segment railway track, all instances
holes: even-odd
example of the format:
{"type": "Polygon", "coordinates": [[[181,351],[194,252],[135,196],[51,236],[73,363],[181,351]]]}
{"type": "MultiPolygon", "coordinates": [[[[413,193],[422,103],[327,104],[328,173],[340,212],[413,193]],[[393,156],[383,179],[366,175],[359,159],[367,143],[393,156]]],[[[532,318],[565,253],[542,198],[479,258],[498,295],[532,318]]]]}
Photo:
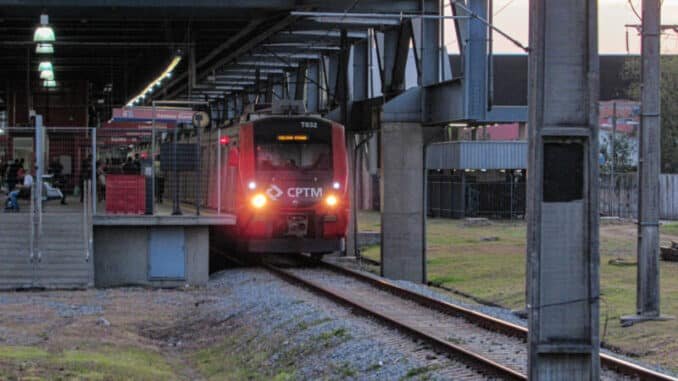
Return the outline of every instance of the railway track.
{"type": "MultiPolygon", "coordinates": [[[[491,378],[526,380],[527,350],[527,329],[523,327],[450,303],[409,290],[379,277],[349,269],[326,261],[316,262],[302,256],[294,256],[286,267],[264,262],[259,264],[284,279],[343,305],[355,312],[371,317],[429,345],[436,350],[464,363],[491,378]]],[[[678,379],[606,354],[601,354],[601,379],[606,380],[628,379],[674,381],[678,379]]]]}
{"type": "MultiPolygon", "coordinates": [[[[527,328],[460,306],[437,299],[406,289],[384,279],[327,262],[321,262],[322,266],[336,272],[370,284],[375,287],[443,313],[453,316],[460,316],[485,328],[506,334],[526,341],[528,333],[527,328]]],[[[678,378],[665,374],[613,356],[602,352],[600,356],[601,365],[604,369],[641,380],[656,381],[678,381],[678,378]]]]}

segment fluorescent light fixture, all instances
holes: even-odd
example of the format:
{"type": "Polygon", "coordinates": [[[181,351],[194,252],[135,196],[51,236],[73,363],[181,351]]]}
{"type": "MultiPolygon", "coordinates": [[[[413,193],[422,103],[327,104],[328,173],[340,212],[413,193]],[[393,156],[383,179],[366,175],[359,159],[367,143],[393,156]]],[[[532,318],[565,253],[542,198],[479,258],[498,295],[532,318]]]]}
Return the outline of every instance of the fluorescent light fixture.
{"type": "Polygon", "coordinates": [[[47,80],[54,80],[54,72],[50,70],[45,70],[40,72],[40,79],[47,80]]]}
{"type": "Polygon", "coordinates": [[[36,28],[33,38],[34,42],[55,42],[55,34],[53,29],[49,25],[49,20],[48,15],[44,14],[40,16],[40,26],[36,28]]]}
{"type": "Polygon", "coordinates": [[[54,49],[52,44],[50,43],[38,43],[36,47],[36,53],[39,54],[52,54],[54,53],[54,49]]]}
{"type": "Polygon", "coordinates": [[[53,66],[51,62],[49,61],[43,61],[39,63],[38,71],[42,72],[43,71],[53,71],[53,66]]]}
{"type": "Polygon", "coordinates": [[[164,78],[169,78],[172,72],[180,62],[182,58],[180,55],[176,55],[169,64],[163,72],[150,83],[137,95],[130,99],[127,103],[129,106],[135,102],[140,101],[148,94],[152,93],[154,87],[160,87],[161,83],[164,78]]]}
{"type": "Polygon", "coordinates": [[[55,88],[57,85],[56,81],[52,79],[53,80],[47,80],[43,81],[43,86],[47,88],[55,88]]]}

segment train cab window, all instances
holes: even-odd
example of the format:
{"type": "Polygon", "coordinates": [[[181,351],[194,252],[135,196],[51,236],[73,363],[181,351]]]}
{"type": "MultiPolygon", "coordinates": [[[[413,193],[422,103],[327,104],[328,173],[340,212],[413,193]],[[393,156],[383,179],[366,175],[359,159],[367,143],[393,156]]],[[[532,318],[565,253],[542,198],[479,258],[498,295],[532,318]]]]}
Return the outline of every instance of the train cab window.
{"type": "Polygon", "coordinates": [[[331,149],[329,144],[325,143],[314,143],[287,142],[283,143],[264,143],[256,145],[256,150],[257,170],[327,170],[331,169],[331,149]]]}

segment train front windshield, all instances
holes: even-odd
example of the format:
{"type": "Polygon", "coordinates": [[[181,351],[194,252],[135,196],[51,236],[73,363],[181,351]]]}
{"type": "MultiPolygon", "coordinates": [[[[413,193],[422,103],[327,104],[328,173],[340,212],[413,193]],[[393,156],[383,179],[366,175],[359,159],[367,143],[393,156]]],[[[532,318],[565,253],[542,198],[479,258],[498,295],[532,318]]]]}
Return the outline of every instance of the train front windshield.
{"type": "Polygon", "coordinates": [[[281,140],[279,135],[277,141],[273,142],[260,142],[256,146],[256,153],[257,169],[267,171],[285,170],[290,171],[326,171],[331,169],[331,147],[329,143],[319,142],[295,141],[293,136],[289,141],[281,140]]]}

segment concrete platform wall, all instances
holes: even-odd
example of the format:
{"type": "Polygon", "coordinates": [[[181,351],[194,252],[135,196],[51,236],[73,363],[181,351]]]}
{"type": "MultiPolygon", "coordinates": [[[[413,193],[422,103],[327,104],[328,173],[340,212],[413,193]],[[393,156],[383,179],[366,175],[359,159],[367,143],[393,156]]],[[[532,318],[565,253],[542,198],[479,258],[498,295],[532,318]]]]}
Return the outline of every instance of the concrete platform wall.
{"type": "Polygon", "coordinates": [[[149,274],[150,238],[152,230],[167,229],[177,229],[177,227],[151,226],[94,226],[94,275],[96,287],[111,287],[136,285],[158,287],[174,287],[186,284],[194,286],[203,286],[207,284],[209,277],[209,226],[190,226],[178,227],[184,232],[185,260],[185,276],[183,280],[175,279],[169,280],[151,279],[149,274]]]}

